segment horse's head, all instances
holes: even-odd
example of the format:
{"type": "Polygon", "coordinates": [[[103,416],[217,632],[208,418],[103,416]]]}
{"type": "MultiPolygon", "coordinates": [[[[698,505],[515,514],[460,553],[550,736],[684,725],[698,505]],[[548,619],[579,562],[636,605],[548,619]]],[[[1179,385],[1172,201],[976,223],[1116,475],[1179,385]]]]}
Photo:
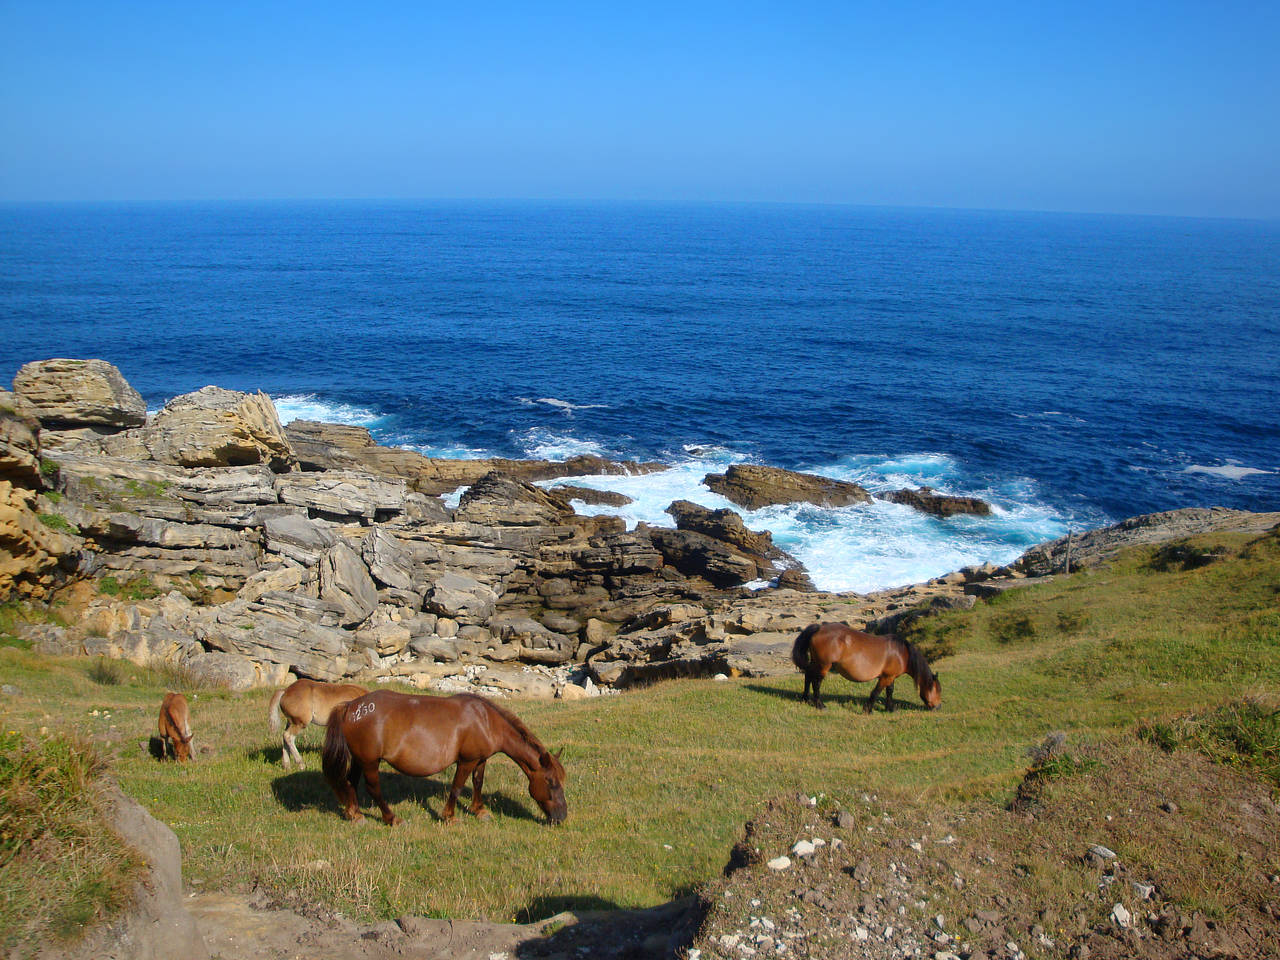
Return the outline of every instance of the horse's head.
{"type": "Polygon", "coordinates": [[[941,699],[941,686],[937,675],[934,675],[928,683],[922,687],[920,691],[922,699],[926,706],[930,709],[935,709],[940,705],[941,699]]]}
{"type": "Polygon", "coordinates": [[[187,762],[192,758],[191,743],[191,737],[185,740],[178,736],[173,737],[175,757],[178,762],[187,762]]]}
{"type": "Polygon", "coordinates": [[[538,764],[529,777],[529,786],[530,794],[547,816],[551,823],[556,824],[563,822],[567,817],[567,804],[564,792],[565,771],[557,755],[553,755],[544,749],[538,758],[538,764]]]}

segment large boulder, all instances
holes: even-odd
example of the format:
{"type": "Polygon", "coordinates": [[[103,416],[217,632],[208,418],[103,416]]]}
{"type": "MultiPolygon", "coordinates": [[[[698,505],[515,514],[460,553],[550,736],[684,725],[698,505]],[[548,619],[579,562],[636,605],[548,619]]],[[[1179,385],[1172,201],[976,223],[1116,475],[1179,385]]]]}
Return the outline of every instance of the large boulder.
{"type": "Polygon", "coordinates": [[[151,421],[144,431],[144,441],[153,458],[159,462],[188,467],[223,467],[265,463],[275,472],[284,472],[297,468],[297,460],[283,432],[273,403],[265,393],[250,394],[209,386],[198,391],[173,398],[151,421]]]}
{"type": "Polygon", "coordinates": [[[50,359],[25,364],[14,378],[13,389],[29,412],[45,426],[57,429],[95,425],[117,428],[140,426],[146,422],[146,404],[140,394],[131,387],[115,366],[103,360],[50,359]]]}
{"type": "Polygon", "coordinates": [[[438,616],[477,623],[482,623],[492,616],[496,608],[498,594],[490,587],[473,578],[456,572],[448,571],[439,575],[429,587],[424,605],[425,610],[438,616]]]}
{"type": "Polygon", "coordinates": [[[676,519],[677,529],[703,534],[726,544],[756,561],[761,579],[772,579],[787,574],[788,583],[803,589],[813,589],[802,563],[773,544],[771,532],[766,531],[753,531],[747,528],[741,516],[730,509],[711,510],[689,501],[674,501],[665,511],[676,519]]]}
{"type": "Polygon", "coordinates": [[[707,474],[703,481],[710,489],[742,507],[753,510],[771,505],[798,502],[808,502],[820,506],[837,507],[870,502],[871,496],[858,484],[766,466],[747,464],[730,465],[725,474],[707,474]]]}
{"type": "Polygon", "coordinates": [[[397,478],[380,477],[352,471],[330,471],[323,473],[294,473],[282,476],[276,480],[276,489],[281,503],[302,507],[315,514],[341,519],[353,518],[363,521],[386,518],[403,512],[405,507],[406,489],[405,481],[397,478]]]}

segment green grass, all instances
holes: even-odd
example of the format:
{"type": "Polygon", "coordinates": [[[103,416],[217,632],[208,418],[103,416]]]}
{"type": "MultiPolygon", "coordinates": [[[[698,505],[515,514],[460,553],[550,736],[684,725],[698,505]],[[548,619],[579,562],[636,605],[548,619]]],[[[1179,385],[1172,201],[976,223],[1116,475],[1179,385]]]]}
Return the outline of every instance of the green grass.
{"type": "MultiPolygon", "coordinates": [[[[384,773],[384,790],[406,824],[397,829],[343,822],[319,770],[318,727],[302,736],[306,772],[285,772],[280,766],[280,741],[266,730],[267,690],[238,695],[190,691],[197,762],[181,767],[156,763],[145,750],[168,679],[130,666],[118,686],[95,685],[80,662],[55,662],[20,650],[0,650],[0,669],[28,695],[0,704],[1,718],[18,730],[55,722],[109,746],[121,785],[175,830],[182,841],[188,880],[206,888],[262,886],[280,897],[319,902],[366,920],[412,914],[505,920],[544,917],[569,907],[643,907],[678,896],[720,872],[743,825],[767,798],[802,791],[845,804],[865,793],[936,800],[1011,799],[1027,767],[1027,749],[1056,729],[1075,740],[1164,722],[1248,695],[1280,694],[1280,539],[1257,540],[1224,538],[1229,555],[1196,569],[1154,570],[1150,552],[1136,552],[1114,567],[1008,593],[995,602],[935,619],[955,653],[939,664],[945,692],[941,711],[924,711],[906,682],[896,691],[905,705],[893,714],[859,712],[868,688],[832,677],[824,687],[831,709],[821,712],[799,702],[800,675],[764,680],[678,681],[588,701],[515,703],[512,707],[551,748],[564,747],[570,815],[563,827],[546,827],[516,766],[500,755],[490,764],[485,786],[495,821],[481,824],[463,812],[451,827],[436,820],[448,782],[444,774],[425,781],[384,773]]],[[[1084,769],[1064,759],[1046,777],[1077,777],[1084,769]]]]}
{"type": "Polygon", "coordinates": [[[164,591],[152,581],[150,577],[145,574],[122,582],[115,575],[105,575],[99,578],[97,586],[100,594],[136,602],[157,596],[164,591]]]}
{"type": "Polygon", "coordinates": [[[46,526],[59,532],[70,534],[79,534],[79,528],[73,523],[60,514],[52,512],[44,512],[37,515],[39,520],[46,526]]]}
{"type": "Polygon", "coordinates": [[[142,860],[116,837],[103,817],[101,796],[104,762],[97,749],[65,734],[33,738],[14,730],[0,730],[0,902],[0,949],[8,955],[22,955],[21,943],[31,948],[49,937],[72,940],[90,924],[119,910],[131,900],[133,887],[142,875],[142,860]]]}

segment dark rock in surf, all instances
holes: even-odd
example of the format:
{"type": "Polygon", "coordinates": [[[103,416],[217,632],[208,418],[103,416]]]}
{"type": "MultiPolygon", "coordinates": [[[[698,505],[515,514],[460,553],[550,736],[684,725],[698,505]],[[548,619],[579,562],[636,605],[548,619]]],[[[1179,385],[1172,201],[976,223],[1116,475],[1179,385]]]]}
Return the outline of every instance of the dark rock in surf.
{"type": "Polygon", "coordinates": [[[871,496],[858,484],[771,467],[748,464],[734,464],[723,474],[707,474],[703,481],[711,490],[747,509],[759,509],[769,505],[806,502],[821,506],[838,507],[870,502],[871,496]]]}

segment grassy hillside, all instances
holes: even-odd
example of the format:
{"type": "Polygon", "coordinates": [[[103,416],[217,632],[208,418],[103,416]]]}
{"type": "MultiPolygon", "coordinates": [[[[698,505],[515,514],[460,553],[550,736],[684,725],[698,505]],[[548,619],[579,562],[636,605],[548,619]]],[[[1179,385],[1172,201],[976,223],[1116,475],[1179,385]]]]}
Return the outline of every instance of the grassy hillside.
{"type": "Polygon", "coordinates": [[[189,882],[208,887],[261,887],[284,902],[317,901],[363,919],[415,914],[506,920],[544,917],[567,907],[645,906],[669,899],[719,873],[740,830],[765,798],[798,790],[853,804],[863,793],[944,801],[1011,795],[1027,766],[1026,749],[1057,729],[1077,739],[1124,729],[1175,730],[1174,718],[1247,695],[1280,695],[1280,536],[1260,538],[1221,536],[1196,542],[1223,551],[1214,563],[1185,570],[1182,554],[1132,552],[1113,567],[1022,590],[929,623],[917,637],[931,649],[954,651],[934,663],[944,684],[942,710],[924,711],[905,677],[895,693],[906,704],[893,714],[859,712],[866,689],[833,677],[825,683],[829,709],[821,713],[799,702],[801,679],[672,682],[621,696],[566,703],[517,702],[513,708],[551,748],[564,747],[570,820],[557,829],[545,825],[515,766],[502,756],[491,762],[486,787],[495,820],[481,824],[463,812],[451,827],[436,820],[448,781],[383,775],[384,790],[406,823],[398,829],[343,822],[319,770],[319,728],[302,737],[310,770],[287,773],[280,768],[280,743],[266,728],[267,691],[242,695],[190,690],[198,760],[184,767],[158,763],[147,750],[161,696],[174,678],[131,667],[46,658],[12,647],[0,649],[0,673],[23,694],[0,698],[0,719],[6,731],[68,730],[112,753],[120,785],[178,832],[189,882]]]}

